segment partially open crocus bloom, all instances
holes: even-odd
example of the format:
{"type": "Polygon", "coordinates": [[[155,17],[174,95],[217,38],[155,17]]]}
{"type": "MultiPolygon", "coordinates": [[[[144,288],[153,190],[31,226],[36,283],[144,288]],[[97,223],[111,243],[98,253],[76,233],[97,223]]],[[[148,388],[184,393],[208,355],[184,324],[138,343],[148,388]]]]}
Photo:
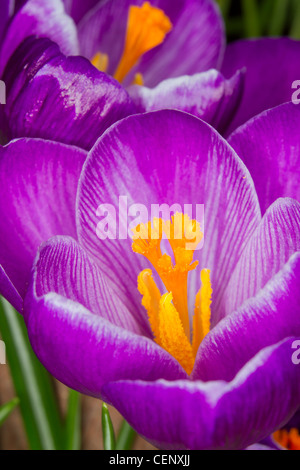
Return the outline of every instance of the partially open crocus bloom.
{"type": "MultiPolygon", "coordinates": [[[[41,0],[27,0],[8,24],[5,31],[5,39],[1,49],[0,60],[0,75],[12,53],[25,38],[31,35],[47,37],[57,43],[65,55],[81,55],[92,61],[97,68],[113,76],[121,82],[130,83],[136,74],[149,86],[154,86],[164,79],[199,72],[218,67],[222,58],[225,42],[222,18],[214,1],[210,0],[147,0],[114,0],[85,2],[86,12],[82,11],[82,2],[75,2],[56,0],[45,2],[41,0]],[[64,2],[67,11],[79,22],[78,27],[64,9],[64,2]]],[[[4,0],[5,5],[10,0],[4,0]]]]}
{"type": "Polygon", "coordinates": [[[131,114],[145,111],[145,102],[151,111],[157,107],[172,108],[172,93],[180,98],[176,100],[176,108],[196,115],[212,125],[221,132],[225,132],[232,121],[241,98],[244,75],[239,72],[227,80],[216,69],[190,77],[174,79],[169,88],[171,95],[165,92],[165,83],[152,91],[142,86],[139,94],[134,88],[131,98],[125,89],[111,77],[93,67],[91,63],[82,57],[66,57],[59,49],[57,45],[48,39],[27,38],[18,48],[7,64],[3,77],[7,87],[6,105],[0,109],[4,116],[2,129],[7,141],[20,137],[37,137],[74,145],[89,150],[105,130],[116,121],[131,114]],[[185,87],[186,93],[177,93],[182,83],[185,87]],[[85,132],[88,126],[89,132],[85,132]]]}
{"type": "Polygon", "coordinates": [[[128,117],[107,130],[90,152],[82,170],[85,153],[59,143],[20,139],[1,149],[0,172],[1,289],[16,306],[25,298],[24,316],[33,348],[42,362],[53,375],[72,388],[112,403],[138,432],[159,447],[184,449],[241,449],[261,440],[285,426],[300,407],[300,367],[294,359],[300,336],[300,242],[299,167],[299,136],[289,130],[300,125],[300,113],[297,107],[286,105],[258,118],[230,138],[236,149],[240,144],[245,160],[256,162],[256,149],[260,149],[260,167],[252,178],[245,165],[224,139],[207,124],[187,114],[175,111],[162,111],[128,117]],[[177,204],[174,217],[150,214],[154,204],[177,204]],[[204,217],[179,213],[185,204],[204,204],[204,217]],[[110,216],[105,239],[102,221],[108,211],[110,216]],[[53,236],[40,247],[32,272],[31,267],[38,244],[53,236]],[[137,212],[144,214],[136,220],[137,212]]]}
{"type": "MultiPolygon", "coordinates": [[[[168,108],[186,111],[206,120],[225,136],[256,114],[290,100],[293,92],[291,86],[300,74],[299,59],[300,42],[284,38],[245,40],[232,43],[225,49],[225,33],[222,18],[216,3],[212,0],[107,0],[90,0],[83,3],[79,0],[53,0],[49,3],[42,0],[17,1],[19,8],[11,19],[7,22],[10,0],[3,0],[4,8],[0,29],[4,39],[0,51],[0,75],[4,70],[11,55],[28,36],[46,37],[57,43],[64,55],[82,55],[98,69],[106,72],[127,87],[140,112],[168,108]],[[230,105],[223,117],[224,109],[229,101],[230,105]]],[[[29,122],[32,112],[28,99],[24,112],[29,122]]],[[[26,136],[26,129],[21,128],[13,137],[26,136]]],[[[63,85],[58,81],[57,88],[63,92],[63,85]]],[[[44,137],[41,132],[36,132],[35,137],[44,137]]],[[[88,72],[81,69],[83,75],[88,72]]],[[[80,73],[77,67],[76,74],[80,73]]]]}
{"type": "MultiPolygon", "coordinates": [[[[7,85],[7,106],[0,110],[4,115],[3,133],[8,141],[14,138],[29,136],[49,139],[90,149],[102,132],[115,121],[130,114],[166,108],[174,108],[191,113],[211,124],[221,133],[225,133],[235,115],[242,96],[244,77],[242,72],[236,71],[227,79],[215,69],[219,67],[225,43],[221,16],[211,0],[186,0],[178,2],[167,2],[115,1],[101,2],[81,20],[82,25],[77,28],[65,11],[60,0],[48,4],[39,0],[29,0],[13,17],[5,31],[3,44],[0,53],[0,70],[7,85]],[[113,77],[124,84],[136,82],[135,75],[148,85],[162,83],[153,89],[142,86],[129,87],[131,98],[113,77]],[[28,38],[32,34],[53,40],[57,46],[48,40],[28,38]],[[88,134],[84,132],[87,119],[91,130],[88,134]],[[66,56],[80,54],[86,57],[71,58],[66,56]]],[[[78,21],[79,4],[73,2],[71,10],[69,2],[66,7],[78,21]]]]}
{"type": "Polygon", "coordinates": [[[67,144],[72,144],[84,149],[90,149],[97,139],[110,125],[136,111],[134,104],[126,91],[120,84],[110,77],[94,68],[87,60],[81,57],[67,57],[61,53],[57,45],[48,39],[41,39],[27,38],[12,56],[7,65],[3,78],[6,84],[6,105],[0,108],[2,115],[2,130],[6,142],[15,138],[26,136],[58,141],[67,144]]]}

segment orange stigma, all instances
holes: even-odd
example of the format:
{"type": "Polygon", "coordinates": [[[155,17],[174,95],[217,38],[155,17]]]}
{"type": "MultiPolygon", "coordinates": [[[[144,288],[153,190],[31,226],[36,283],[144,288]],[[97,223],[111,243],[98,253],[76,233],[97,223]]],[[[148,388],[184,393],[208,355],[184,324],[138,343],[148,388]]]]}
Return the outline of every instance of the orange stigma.
{"type": "MultiPolygon", "coordinates": [[[[156,7],[151,6],[150,2],[146,2],[141,6],[132,5],[129,9],[125,42],[123,53],[116,70],[114,74],[115,79],[122,83],[133,67],[135,67],[143,55],[157,46],[163,43],[167,34],[172,30],[172,23],[162,10],[156,7]]],[[[105,54],[97,53],[91,61],[99,70],[106,71],[108,66],[108,58],[105,54]],[[104,70],[103,61],[105,66],[104,70]]],[[[143,78],[141,74],[137,73],[134,78],[133,84],[143,85],[143,78]]]]}
{"type": "Polygon", "coordinates": [[[203,237],[199,223],[180,213],[176,213],[169,221],[154,218],[152,222],[138,225],[133,231],[133,241],[132,248],[134,252],[141,254],[148,259],[162,280],[167,292],[162,296],[152,276],[152,272],[149,268],[141,272],[138,277],[138,289],[142,296],[142,304],[146,309],[155,341],[172,355],[182,366],[189,375],[192,371],[198,347],[210,328],[210,308],[212,291],[210,281],[209,270],[205,269],[201,270],[201,287],[196,297],[193,324],[193,338],[191,342],[190,321],[188,307],[188,273],[197,267],[199,261],[193,261],[194,252],[203,237]],[[161,243],[163,236],[167,239],[173,253],[173,259],[167,254],[161,252],[161,243]]]}

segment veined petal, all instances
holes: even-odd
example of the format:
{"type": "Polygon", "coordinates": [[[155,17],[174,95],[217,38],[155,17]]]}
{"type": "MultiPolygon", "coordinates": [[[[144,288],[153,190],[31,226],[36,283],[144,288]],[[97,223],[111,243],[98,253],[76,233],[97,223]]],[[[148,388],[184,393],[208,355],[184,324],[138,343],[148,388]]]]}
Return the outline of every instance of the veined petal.
{"type": "Polygon", "coordinates": [[[216,70],[209,71],[191,76],[184,76],[177,78],[165,80],[153,89],[137,85],[129,88],[129,92],[140,112],[146,112],[164,109],[175,109],[187,112],[196,116],[209,123],[221,133],[224,134],[231,122],[239,105],[242,95],[243,90],[244,74],[238,71],[232,78],[227,80],[216,70]]]}
{"type": "Polygon", "coordinates": [[[51,239],[40,247],[38,256],[35,262],[36,277],[35,282],[35,288],[38,297],[54,292],[73,301],[77,302],[90,311],[115,325],[136,333],[151,337],[150,328],[143,310],[130,312],[130,303],[126,306],[126,296],[122,300],[118,288],[118,278],[113,282],[108,279],[104,270],[100,269],[87,255],[73,238],[57,236],[51,239]]]}
{"type": "Polygon", "coordinates": [[[96,397],[101,397],[102,386],[107,382],[121,378],[128,379],[141,378],[146,381],[161,378],[172,380],[179,378],[186,378],[186,374],[176,360],[150,339],[125,330],[94,314],[79,304],[54,293],[50,293],[42,297],[37,297],[33,286],[27,294],[25,302],[25,318],[32,347],[40,360],[49,371],[59,380],[68,386],[81,392],[96,397]]]}
{"type": "Polygon", "coordinates": [[[4,110],[8,123],[8,139],[26,136],[54,140],[87,149],[91,148],[100,135],[114,122],[134,112],[135,108],[127,92],[113,79],[95,68],[85,59],[81,57],[66,57],[61,53],[56,45],[47,39],[40,39],[28,38],[17,50],[11,59],[4,75],[4,80],[7,84],[7,103],[4,110]]]}
{"type": "Polygon", "coordinates": [[[260,224],[249,241],[237,264],[225,291],[219,315],[220,318],[233,312],[248,299],[255,296],[267,283],[273,276],[281,270],[295,252],[300,251],[300,202],[287,198],[277,200],[267,211],[260,224]]]}
{"type": "Polygon", "coordinates": [[[54,142],[30,139],[20,139],[12,142],[5,147],[0,147],[0,210],[1,214],[0,223],[0,262],[15,287],[22,297],[25,292],[28,278],[37,249],[41,242],[56,234],[63,234],[76,237],[75,216],[75,202],[77,186],[83,163],[87,154],[82,150],[54,142]]]}
{"type": "Polygon", "coordinates": [[[199,348],[193,373],[193,378],[206,381],[220,379],[228,381],[232,380],[235,375],[244,365],[248,361],[263,348],[280,341],[289,336],[295,335],[300,336],[300,293],[299,289],[300,277],[300,252],[294,255],[279,273],[254,297],[245,302],[239,309],[219,322],[204,339],[199,348]]]}
{"type": "Polygon", "coordinates": [[[15,287],[7,275],[2,266],[0,266],[0,294],[8,300],[13,306],[17,311],[21,312],[23,307],[22,308],[23,303],[22,299],[20,295],[17,291],[15,287]]]}
{"type": "MultiPolygon", "coordinates": [[[[137,275],[150,264],[143,257],[132,253],[128,229],[129,224],[137,225],[138,210],[142,210],[140,222],[146,223],[161,204],[168,205],[166,211],[162,206],[163,218],[170,218],[169,210],[180,205],[182,213],[186,204],[190,204],[195,214],[198,205],[204,204],[205,227],[200,219],[204,232],[204,247],[195,253],[201,268],[211,269],[213,292],[213,306],[218,304],[239,257],[260,221],[260,212],[252,181],[246,168],[224,139],[207,124],[188,114],[176,111],[158,111],[152,113],[132,116],[111,127],[97,143],[91,151],[81,176],[78,193],[78,235],[80,243],[96,261],[105,266],[109,277],[118,276],[122,288],[131,295],[133,302],[140,302],[136,292],[137,275]],[[107,206],[111,211],[110,215],[115,222],[116,231],[104,240],[97,237],[97,227],[107,206]]],[[[200,286],[200,276],[190,274],[191,289],[190,299],[192,312],[196,293],[200,286]]],[[[200,209],[197,217],[202,217],[200,209]]]]}
{"type": "Polygon", "coordinates": [[[39,37],[47,37],[57,43],[65,55],[79,55],[79,48],[76,27],[73,21],[69,16],[65,14],[63,4],[61,0],[53,0],[49,1],[39,0],[28,0],[16,14],[10,24],[1,47],[0,60],[0,75],[2,75],[4,69],[9,59],[15,50],[23,41],[27,37],[31,35],[35,35],[39,37]]]}
{"type": "MultiPolygon", "coordinates": [[[[143,76],[146,85],[151,87],[156,85],[164,79],[189,74],[193,74],[213,68],[217,68],[222,58],[225,43],[223,21],[216,4],[210,0],[152,0],[150,5],[160,8],[169,18],[173,26],[172,31],[161,45],[150,51],[143,57],[137,69],[143,76]]],[[[79,25],[79,35],[82,54],[90,59],[98,52],[109,54],[109,67],[108,71],[111,75],[115,72],[123,51],[125,40],[128,12],[131,5],[142,5],[145,0],[110,0],[106,2],[101,2],[98,7],[89,12],[79,25]]],[[[130,85],[135,70],[127,80],[130,85]]]]}
{"type": "Polygon", "coordinates": [[[300,367],[292,363],[292,345],[295,338],[291,338],[261,351],[243,368],[231,382],[214,381],[209,383],[184,381],[169,382],[163,381],[150,382],[136,381],[119,381],[105,385],[103,389],[104,399],[115,407],[135,429],[139,433],[157,446],[166,449],[242,449],[262,439],[287,422],[298,408],[300,399],[300,367]]]}
{"type": "Polygon", "coordinates": [[[289,102],[278,107],[271,109],[252,119],[233,133],[229,138],[229,142],[243,160],[250,172],[255,184],[256,189],[260,202],[262,212],[265,212],[270,205],[279,197],[291,197],[300,201],[300,140],[299,136],[300,118],[300,107],[289,102]]]}

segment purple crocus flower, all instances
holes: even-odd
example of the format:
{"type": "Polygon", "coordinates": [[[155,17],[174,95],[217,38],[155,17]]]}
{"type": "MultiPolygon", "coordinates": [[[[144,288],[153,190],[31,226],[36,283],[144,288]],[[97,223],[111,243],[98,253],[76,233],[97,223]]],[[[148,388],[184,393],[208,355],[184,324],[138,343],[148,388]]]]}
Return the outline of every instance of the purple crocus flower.
{"type": "MultiPolygon", "coordinates": [[[[131,114],[145,111],[145,102],[150,111],[159,105],[166,108],[172,107],[173,98],[165,91],[166,81],[152,91],[144,87],[134,87],[131,92],[131,98],[125,89],[111,77],[95,68],[83,57],[67,57],[61,53],[57,45],[48,39],[36,39],[31,37],[26,39],[9,60],[3,78],[7,86],[6,106],[1,109],[4,116],[3,128],[7,141],[21,137],[37,137],[74,145],[89,150],[100,136],[111,124],[131,114]]],[[[230,124],[240,102],[244,76],[240,71],[227,81],[216,69],[190,77],[171,79],[169,90],[177,94],[177,87],[182,81],[188,92],[180,94],[177,103],[177,108],[195,114],[211,124],[221,132],[225,131],[230,124]]]]}
{"type": "MultiPolygon", "coordinates": [[[[265,110],[291,100],[293,83],[300,74],[298,58],[300,43],[286,38],[247,40],[235,42],[226,48],[223,21],[216,3],[212,0],[154,0],[148,3],[141,0],[124,0],[121,4],[116,0],[82,2],[78,0],[64,0],[65,10],[61,0],[46,2],[39,0],[17,1],[18,10],[5,27],[5,14],[3,20],[5,37],[0,56],[0,74],[4,71],[10,56],[27,36],[34,34],[40,37],[47,37],[57,43],[64,55],[83,55],[100,69],[119,78],[126,87],[133,82],[144,83],[145,87],[135,85],[128,89],[139,112],[168,108],[177,109],[192,113],[210,123],[222,134],[227,135],[250,118],[265,110]],[[123,72],[124,77],[120,78],[117,72],[121,63],[123,72]],[[153,32],[158,42],[147,42],[153,32]],[[132,42],[135,37],[139,38],[134,47],[132,42]],[[142,15],[143,8],[147,9],[146,15],[142,15]],[[155,15],[160,12],[158,22],[155,15]],[[153,17],[155,21],[146,20],[153,17]]],[[[9,134],[9,138],[27,136],[25,125],[20,124],[17,130],[13,117],[8,116],[8,124],[14,128],[9,134]]],[[[26,115],[27,127],[31,127],[32,107],[28,104],[35,101],[31,98],[27,100],[28,109],[23,108],[26,115]]],[[[11,62],[10,80],[23,81],[16,74],[13,66],[20,54],[11,62]]],[[[40,130],[33,136],[47,138],[53,126],[49,125],[46,135],[40,130]]],[[[75,67],[74,73],[89,74],[89,67],[84,71],[83,66],[79,69],[75,67]]],[[[57,88],[63,95],[64,89],[58,81],[57,88]]],[[[62,142],[75,143],[65,136],[62,142]]],[[[27,55],[28,51],[22,49],[22,54],[27,55]]]]}
{"type": "MultiPolygon", "coordinates": [[[[248,164],[251,174],[233,149],[212,127],[190,115],[176,111],[162,111],[132,116],[118,122],[105,132],[89,153],[82,170],[85,152],[59,143],[30,139],[15,140],[1,150],[0,175],[2,293],[17,307],[25,300],[24,315],[31,343],[39,359],[54,376],[69,386],[94,397],[100,397],[114,405],[138,432],[159,447],[184,449],[242,449],[260,441],[285,425],[300,408],[300,367],[295,360],[300,334],[300,302],[299,281],[300,271],[299,138],[300,110],[290,103],[258,116],[231,136],[230,142],[248,164]],[[203,249],[195,251],[193,261],[183,245],[175,247],[175,268],[167,255],[161,257],[155,236],[139,246],[138,226],[133,244],[123,231],[127,226],[124,212],[116,213],[122,237],[100,240],[96,234],[99,221],[99,206],[107,204],[118,209],[122,195],[129,203],[150,209],[152,204],[204,204],[205,224],[203,249]],[[192,306],[196,302],[194,321],[187,320],[186,305],[192,306]],[[184,291],[178,273],[188,276],[188,291],[184,291]],[[150,278],[151,263],[142,254],[147,254],[158,272],[150,278]],[[40,248],[31,272],[31,267],[38,245],[48,239],[40,248]],[[166,294],[163,294],[159,276],[165,284],[166,294]]],[[[198,233],[200,225],[193,221],[188,227],[198,233]]]]}
{"type": "MultiPolygon", "coordinates": [[[[132,100],[114,79],[96,71],[88,61],[81,58],[68,58],[64,56],[80,52],[90,59],[100,47],[110,58],[111,64],[119,60],[123,47],[128,13],[131,9],[129,2],[122,2],[122,8],[113,1],[99,4],[93,14],[89,13],[83,23],[86,34],[79,34],[81,49],[75,45],[74,36],[76,29],[70,17],[65,14],[60,0],[47,5],[37,0],[29,0],[15,15],[6,29],[5,39],[0,57],[0,69],[4,71],[3,78],[7,85],[7,106],[3,110],[2,127],[7,141],[20,137],[36,137],[49,139],[90,149],[102,132],[115,121],[130,114],[164,108],[174,107],[202,118],[224,133],[230,124],[241,100],[244,76],[243,72],[236,72],[227,80],[216,70],[166,80],[153,90],[146,87],[134,86],[129,89],[132,100]],[[33,33],[53,39],[60,46],[61,51],[48,41],[28,39],[28,35],[33,33]],[[84,52],[84,45],[88,39],[92,53],[84,52]],[[89,20],[98,24],[98,29],[90,27],[89,20]],[[84,124],[89,121],[90,133],[86,133],[84,124]],[[114,32],[116,40],[110,40],[114,32]],[[45,15],[51,19],[44,22],[45,15]],[[99,43],[99,33],[103,43],[99,43]]],[[[221,17],[211,0],[194,1],[188,0],[176,4],[169,2],[153,2],[154,13],[160,12],[163,19],[169,18],[158,6],[163,7],[172,20],[172,29],[167,38],[161,37],[163,44],[146,53],[139,63],[145,79],[154,75],[158,80],[157,64],[164,64],[160,78],[175,77],[180,73],[200,72],[210,67],[217,67],[223,52],[224,35],[221,17]],[[183,55],[183,60],[168,65],[169,58],[174,58],[175,50],[183,55]],[[190,15],[194,20],[182,26],[190,15]],[[185,50],[184,56],[181,50],[183,38],[185,50]],[[190,60],[186,57],[191,43],[190,60]],[[184,27],[184,37],[180,32],[184,27]],[[199,27],[205,23],[205,28],[199,27]]],[[[145,27],[145,18],[137,19],[137,28],[145,27]]],[[[131,5],[138,5],[137,12],[143,9],[142,2],[135,2],[131,5]]],[[[77,19],[78,5],[71,10],[77,19]]]]}
{"type": "Polygon", "coordinates": [[[48,39],[36,40],[28,37],[13,55],[9,62],[3,77],[7,89],[6,105],[1,107],[2,116],[2,127],[7,141],[15,138],[28,136],[58,141],[63,143],[75,145],[84,149],[90,149],[100,135],[112,124],[118,120],[134,113],[136,109],[130,97],[124,88],[112,78],[96,69],[84,57],[67,57],[61,53],[57,45],[48,39]]]}
{"type": "Polygon", "coordinates": [[[17,12],[6,27],[4,42],[1,49],[0,66],[1,74],[11,54],[24,39],[32,34],[47,37],[57,43],[65,55],[81,55],[98,65],[95,59],[96,54],[106,55],[107,66],[98,67],[111,75],[115,74],[122,59],[126,62],[125,67],[119,75],[121,80],[135,73],[134,69],[138,63],[138,72],[142,74],[146,84],[153,87],[163,79],[207,70],[211,68],[217,68],[221,62],[225,43],[223,22],[215,2],[211,0],[154,0],[149,3],[142,0],[117,0],[84,2],[84,7],[90,7],[85,16],[80,18],[84,12],[82,2],[65,2],[67,11],[72,13],[79,22],[78,27],[65,11],[62,0],[47,2],[41,0],[28,0],[17,12]],[[125,50],[126,41],[129,49],[125,50]]]}

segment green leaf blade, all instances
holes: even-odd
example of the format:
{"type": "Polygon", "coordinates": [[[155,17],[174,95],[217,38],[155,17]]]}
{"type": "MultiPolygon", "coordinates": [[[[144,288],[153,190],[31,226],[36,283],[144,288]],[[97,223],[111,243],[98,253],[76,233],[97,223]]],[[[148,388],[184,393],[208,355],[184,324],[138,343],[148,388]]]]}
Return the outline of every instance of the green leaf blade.
{"type": "Polygon", "coordinates": [[[16,393],[20,400],[20,407],[30,448],[36,450],[47,450],[62,449],[64,445],[63,424],[61,419],[50,376],[35,356],[28,339],[27,332],[22,316],[17,313],[6,300],[2,299],[0,305],[0,329],[2,337],[6,345],[7,356],[16,393]]]}
{"type": "Polygon", "coordinates": [[[81,398],[80,394],[76,391],[70,389],[69,394],[68,408],[67,412],[66,421],[66,441],[65,450],[79,450],[81,441],[81,398]]]}
{"type": "Polygon", "coordinates": [[[129,424],[126,420],[123,420],[117,439],[116,446],[116,450],[131,450],[137,435],[135,431],[129,424]]]}
{"type": "Polygon", "coordinates": [[[15,398],[13,399],[4,405],[0,407],[0,427],[8,417],[16,407],[19,403],[19,399],[17,398],[15,398]]]}
{"type": "Polygon", "coordinates": [[[103,444],[104,450],[115,450],[116,446],[116,442],[115,435],[112,423],[107,405],[104,402],[102,405],[102,424],[103,440],[103,444]]]}

